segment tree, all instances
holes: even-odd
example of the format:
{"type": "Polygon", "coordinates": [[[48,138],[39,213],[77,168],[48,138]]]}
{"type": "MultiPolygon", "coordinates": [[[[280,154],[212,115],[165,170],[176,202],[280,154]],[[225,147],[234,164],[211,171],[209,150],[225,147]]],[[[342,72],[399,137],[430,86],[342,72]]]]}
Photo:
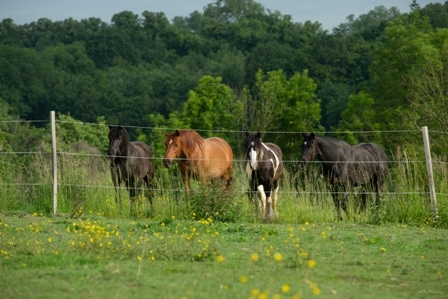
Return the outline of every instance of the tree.
{"type": "MultiPolygon", "coordinates": [[[[231,145],[234,150],[239,148],[239,140],[234,131],[240,130],[245,122],[244,110],[243,103],[237,98],[229,87],[222,83],[222,77],[205,76],[200,79],[197,87],[189,92],[189,98],[184,104],[181,110],[172,112],[167,120],[162,115],[150,114],[150,120],[158,130],[163,127],[174,129],[190,129],[197,130],[200,135],[205,138],[214,136],[218,136],[223,138],[231,145]]],[[[162,140],[162,136],[160,132],[152,131],[150,139],[162,140]]],[[[156,150],[157,153],[163,152],[159,147],[156,150]]]]}
{"type": "Polygon", "coordinates": [[[444,4],[438,3],[430,3],[423,8],[420,9],[420,13],[422,17],[428,17],[433,28],[448,28],[448,1],[444,1],[446,2],[444,4]]]}
{"type": "Polygon", "coordinates": [[[256,76],[256,87],[253,100],[247,104],[255,107],[249,119],[248,128],[258,131],[288,132],[293,134],[276,134],[266,137],[271,141],[276,142],[283,150],[285,156],[296,155],[299,147],[299,139],[297,135],[304,131],[312,131],[320,128],[320,102],[317,98],[315,93],[317,86],[312,79],[308,77],[308,72],[296,73],[288,79],[283,71],[273,71],[265,73],[260,70],[256,76]]]}
{"type": "Polygon", "coordinates": [[[200,132],[203,137],[208,137],[215,136],[220,131],[224,132],[219,134],[226,139],[233,148],[238,147],[238,142],[233,133],[228,131],[240,130],[244,122],[243,105],[235,96],[233,92],[229,87],[222,83],[222,78],[218,77],[214,78],[210,76],[204,76],[199,81],[197,88],[189,93],[189,97],[184,105],[181,117],[190,128],[197,130],[201,129],[205,131],[200,132]]]}
{"type": "MultiPolygon", "coordinates": [[[[433,30],[426,21],[415,15],[406,22],[395,22],[386,28],[386,40],[383,48],[379,49],[372,70],[375,81],[375,97],[382,100],[378,104],[379,112],[385,119],[383,130],[390,130],[419,129],[423,126],[427,126],[433,130],[448,131],[448,87],[446,80],[448,73],[448,29],[433,30]]],[[[448,144],[446,140],[440,139],[433,143],[433,150],[440,153],[444,151],[448,144]]],[[[390,145],[398,142],[411,144],[416,142],[407,136],[398,141],[394,135],[389,139],[390,145]]]]}
{"type": "Polygon", "coordinates": [[[382,119],[376,115],[375,104],[375,99],[365,92],[359,92],[358,94],[349,96],[349,101],[345,110],[341,114],[341,119],[338,125],[337,131],[348,133],[348,141],[352,144],[356,144],[362,142],[374,142],[382,144],[380,133],[378,133],[380,126],[377,122],[382,119]],[[351,132],[364,132],[360,135],[355,135],[351,132]]]}
{"type": "MultiPolygon", "coordinates": [[[[66,114],[59,113],[57,116],[57,121],[56,126],[57,134],[56,134],[59,150],[68,150],[75,144],[81,141],[97,149],[102,153],[107,153],[108,145],[109,144],[108,135],[109,130],[104,117],[98,117],[95,125],[86,125],[81,121],[74,118],[66,114]]],[[[51,138],[49,133],[44,135],[43,140],[48,147],[51,145],[51,138]]],[[[50,132],[48,124],[48,128],[47,132],[50,132]]]]}

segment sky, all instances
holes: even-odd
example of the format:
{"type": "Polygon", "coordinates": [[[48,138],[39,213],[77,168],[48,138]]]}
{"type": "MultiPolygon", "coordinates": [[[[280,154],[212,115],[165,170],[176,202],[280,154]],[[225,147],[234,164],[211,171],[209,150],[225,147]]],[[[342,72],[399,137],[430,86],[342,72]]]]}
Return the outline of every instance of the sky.
{"type": "MultiPolygon", "coordinates": [[[[127,10],[140,16],[145,10],[155,12],[164,12],[168,19],[172,20],[175,16],[188,16],[195,11],[202,12],[207,5],[216,2],[214,0],[88,0],[0,0],[0,20],[11,18],[15,24],[20,25],[33,22],[41,18],[46,18],[56,22],[71,18],[78,20],[85,19],[92,17],[99,18],[103,21],[109,23],[114,14],[127,10]]],[[[324,29],[331,30],[346,21],[347,16],[353,14],[355,18],[370,11],[379,6],[390,8],[395,5],[401,13],[409,12],[412,0],[283,0],[254,0],[270,10],[279,11],[283,15],[291,15],[294,22],[314,21],[321,23],[324,29]]],[[[429,3],[444,3],[444,0],[416,0],[422,8],[429,3]]]]}

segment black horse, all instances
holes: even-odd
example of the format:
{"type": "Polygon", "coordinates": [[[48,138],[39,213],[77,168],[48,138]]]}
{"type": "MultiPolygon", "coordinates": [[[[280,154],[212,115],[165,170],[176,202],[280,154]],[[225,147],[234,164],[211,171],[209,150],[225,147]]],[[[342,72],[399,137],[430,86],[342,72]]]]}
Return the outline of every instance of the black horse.
{"type": "Polygon", "coordinates": [[[112,180],[116,191],[116,202],[121,201],[120,187],[123,181],[130,193],[131,204],[133,204],[136,196],[141,188],[144,181],[149,192],[148,196],[151,206],[153,195],[153,186],[152,186],[155,170],[150,149],[145,143],[137,141],[130,142],[129,134],[123,126],[119,125],[117,126],[109,126],[109,148],[108,153],[110,157],[110,163],[112,180]]]}
{"type": "Polygon", "coordinates": [[[375,190],[376,194],[376,207],[380,206],[380,197],[379,193],[388,172],[388,158],[384,151],[377,145],[373,143],[362,143],[352,146],[348,144],[344,141],[328,137],[318,137],[314,133],[308,134],[302,134],[304,139],[302,147],[302,154],[300,164],[303,168],[311,161],[317,158],[321,162],[323,174],[326,179],[333,197],[334,203],[337,210],[338,218],[342,221],[341,206],[348,216],[347,203],[347,192],[351,187],[361,186],[361,209],[366,212],[366,200],[367,190],[375,190]],[[342,194],[342,200],[340,200],[340,194],[342,194]]]}
{"type": "Polygon", "coordinates": [[[283,171],[282,152],[280,147],[272,143],[263,143],[259,133],[255,134],[250,134],[246,131],[246,137],[243,143],[244,156],[246,160],[245,163],[245,171],[250,183],[249,199],[255,206],[256,213],[268,220],[272,220],[277,216],[276,205],[279,186],[279,179],[283,171]],[[258,201],[253,199],[256,192],[261,200],[261,212],[258,201]]]}

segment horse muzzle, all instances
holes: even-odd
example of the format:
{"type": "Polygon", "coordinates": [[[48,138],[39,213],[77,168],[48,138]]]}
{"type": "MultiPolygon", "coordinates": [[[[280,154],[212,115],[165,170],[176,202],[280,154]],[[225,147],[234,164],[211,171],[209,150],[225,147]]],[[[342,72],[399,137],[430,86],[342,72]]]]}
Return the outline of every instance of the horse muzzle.
{"type": "Polygon", "coordinates": [[[163,161],[163,165],[167,168],[170,168],[172,164],[173,160],[165,158],[163,161]]]}
{"type": "Polygon", "coordinates": [[[252,162],[251,160],[250,165],[250,166],[252,170],[256,170],[257,168],[257,162],[252,162]]]}

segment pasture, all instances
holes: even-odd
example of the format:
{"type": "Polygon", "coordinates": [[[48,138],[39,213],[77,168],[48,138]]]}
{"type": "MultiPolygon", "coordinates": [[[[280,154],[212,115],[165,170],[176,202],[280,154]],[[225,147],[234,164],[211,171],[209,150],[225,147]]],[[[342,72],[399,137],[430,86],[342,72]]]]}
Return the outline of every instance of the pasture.
{"type": "MultiPolygon", "coordinates": [[[[375,298],[444,298],[448,292],[447,277],[447,202],[442,195],[439,201],[439,219],[432,221],[423,166],[410,162],[393,166],[381,198],[381,209],[373,211],[371,199],[366,214],[355,213],[357,193],[349,197],[351,217],[337,222],[333,200],[316,165],[310,165],[306,174],[287,167],[284,171],[278,195],[277,218],[267,224],[255,216],[254,207],[249,205],[246,191],[249,187],[242,163],[234,163],[232,187],[224,193],[220,184],[203,188],[193,179],[188,205],[185,196],[185,191],[177,166],[166,170],[156,158],[155,192],[152,210],[145,199],[137,197],[134,208],[130,207],[129,193],[122,189],[122,203],[116,203],[108,160],[88,155],[60,155],[58,214],[52,217],[51,161],[41,154],[22,164],[0,159],[0,172],[3,185],[0,191],[0,261],[2,273],[0,284],[3,298],[71,298],[75,297],[196,298],[375,298]],[[130,216],[132,209],[137,213],[130,216]]],[[[446,195],[448,179],[446,164],[435,164],[436,188],[446,195]]]]}
{"type": "Polygon", "coordinates": [[[445,230],[428,227],[416,227],[404,225],[370,225],[345,222],[331,223],[276,224],[215,222],[211,218],[199,220],[181,220],[173,217],[164,221],[111,219],[95,216],[77,219],[62,217],[47,217],[36,214],[7,215],[0,214],[0,258],[2,274],[0,280],[2,298],[185,298],[444,298],[448,292],[447,235],[445,230]]]}

